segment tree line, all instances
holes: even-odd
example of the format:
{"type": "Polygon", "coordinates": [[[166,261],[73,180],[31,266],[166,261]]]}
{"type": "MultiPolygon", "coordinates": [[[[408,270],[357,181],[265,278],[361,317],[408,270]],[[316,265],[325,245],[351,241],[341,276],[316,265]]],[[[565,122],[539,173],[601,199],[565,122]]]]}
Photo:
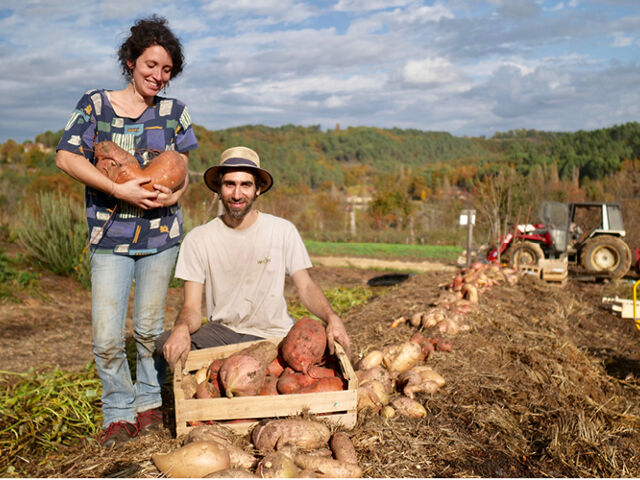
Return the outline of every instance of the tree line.
{"type": "MultiPolygon", "coordinates": [[[[276,189],[261,200],[263,207],[290,217],[316,238],[345,239],[349,221],[353,224],[345,198],[349,196],[371,197],[368,208],[357,215],[361,240],[388,240],[394,237],[413,242],[444,242],[456,240],[455,221],[460,208],[476,207],[485,211],[490,197],[492,223],[498,217],[508,222],[530,215],[531,208],[542,198],[560,200],[628,200],[619,196],[634,197],[634,187],[609,189],[606,182],[633,180],[640,157],[640,122],[631,122],[597,130],[570,132],[554,132],[520,129],[497,133],[490,137],[457,137],[449,133],[395,128],[354,127],[323,130],[318,126],[285,125],[280,127],[250,125],[219,130],[209,130],[199,125],[194,126],[200,147],[190,154],[190,171],[202,172],[218,162],[221,151],[231,146],[245,145],[259,152],[262,163],[276,178],[276,189]],[[291,206],[291,196],[297,199],[291,206]],[[449,228],[450,234],[441,234],[449,228]]],[[[0,205],[6,202],[12,186],[29,184],[29,189],[37,188],[50,175],[79,197],[78,189],[55,169],[55,148],[62,132],[47,131],[22,144],[9,140],[0,145],[0,166],[1,170],[0,205]],[[29,170],[28,180],[22,177],[23,168],[29,170]]],[[[188,206],[196,207],[207,202],[209,192],[195,180],[183,202],[188,206]]],[[[488,227],[488,237],[495,234],[495,227],[488,227]]]]}

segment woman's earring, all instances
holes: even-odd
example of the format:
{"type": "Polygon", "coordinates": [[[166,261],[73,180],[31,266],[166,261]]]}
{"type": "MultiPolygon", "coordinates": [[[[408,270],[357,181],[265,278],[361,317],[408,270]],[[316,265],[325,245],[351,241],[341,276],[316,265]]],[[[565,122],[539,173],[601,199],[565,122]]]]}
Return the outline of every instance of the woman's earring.
{"type": "Polygon", "coordinates": [[[169,82],[167,82],[164,86],[163,90],[163,94],[166,95],[167,93],[167,87],[169,86],[169,82]]]}
{"type": "Polygon", "coordinates": [[[135,80],[132,76],[131,81],[131,83],[135,94],[136,90],[135,80]]]}

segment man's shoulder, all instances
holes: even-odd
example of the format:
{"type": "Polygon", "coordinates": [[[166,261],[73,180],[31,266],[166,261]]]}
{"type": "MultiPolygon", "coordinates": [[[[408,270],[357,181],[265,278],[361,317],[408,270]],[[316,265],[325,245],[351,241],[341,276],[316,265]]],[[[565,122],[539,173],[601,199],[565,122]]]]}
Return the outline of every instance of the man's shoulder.
{"type": "Polygon", "coordinates": [[[215,217],[215,218],[206,223],[197,226],[190,230],[185,236],[185,240],[192,238],[198,238],[209,234],[219,228],[221,223],[219,217],[215,217]]]}
{"type": "Polygon", "coordinates": [[[273,225],[285,228],[296,228],[294,224],[290,221],[281,217],[274,215],[262,212],[260,212],[261,217],[262,217],[264,222],[273,225]]]}

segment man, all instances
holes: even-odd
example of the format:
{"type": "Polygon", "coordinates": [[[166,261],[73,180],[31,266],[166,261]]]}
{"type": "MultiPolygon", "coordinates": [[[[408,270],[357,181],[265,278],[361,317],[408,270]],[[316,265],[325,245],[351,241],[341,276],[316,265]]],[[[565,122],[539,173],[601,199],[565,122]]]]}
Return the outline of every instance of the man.
{"type": "Polygon", "coordinates": [[[161,351],[172,369],[179,360],[184,364],[190,350],[217,346],[286,335],[294,322],[288,314],[284,293],[285,275],[291,275],[302,302],[309,311],[325,322],[329,349],[332,353],[335,340],[349,352],[350,341],[342,321],[332,309],[322,291],[309,276],[308,270],[312,265],[305,247],[295,226],[287,220],[255,210],[253,205],[259,195],[266,193],[272,187],[273,179],[270,173],[261,168],[258,153],[246,147],[233,147],[222,152],[220,165],[209,168],[204,175],[205,184],[220,196],[224,209],[224,214],[194,229],[186,235],[180,250],[175,275],[184,280],[184,304],[172,330],[161,335],[156,342],[156,350],[161,351]],[[208,322],[203,325],[201,310],[203,292],[205,293],[208,322]]]}

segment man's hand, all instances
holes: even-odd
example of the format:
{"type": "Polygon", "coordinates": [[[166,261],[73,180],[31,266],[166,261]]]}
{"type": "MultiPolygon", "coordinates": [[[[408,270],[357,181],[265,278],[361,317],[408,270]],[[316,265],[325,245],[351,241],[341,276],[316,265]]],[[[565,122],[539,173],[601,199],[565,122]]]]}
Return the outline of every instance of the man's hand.
{"type": "Polygon", "coordinates": [[[191,346],[191,341],[189,331],[187,325],[176,325],[173,329],[163,348],[163,354],[172,371],[175,371],[176,364],[180,359],[180,371],[184,368],[191,346]]]}
{"type": "Polygon", "coordinates": [[[343,348],[348,358],[351,358],[350,344],[350,340],[342,321],[337,314],[333,313],[328,318],[326,330],[327,338],[327,344],[330,354],[334,354],[335,350],[334,341],[339,343],[343,348]]]}

